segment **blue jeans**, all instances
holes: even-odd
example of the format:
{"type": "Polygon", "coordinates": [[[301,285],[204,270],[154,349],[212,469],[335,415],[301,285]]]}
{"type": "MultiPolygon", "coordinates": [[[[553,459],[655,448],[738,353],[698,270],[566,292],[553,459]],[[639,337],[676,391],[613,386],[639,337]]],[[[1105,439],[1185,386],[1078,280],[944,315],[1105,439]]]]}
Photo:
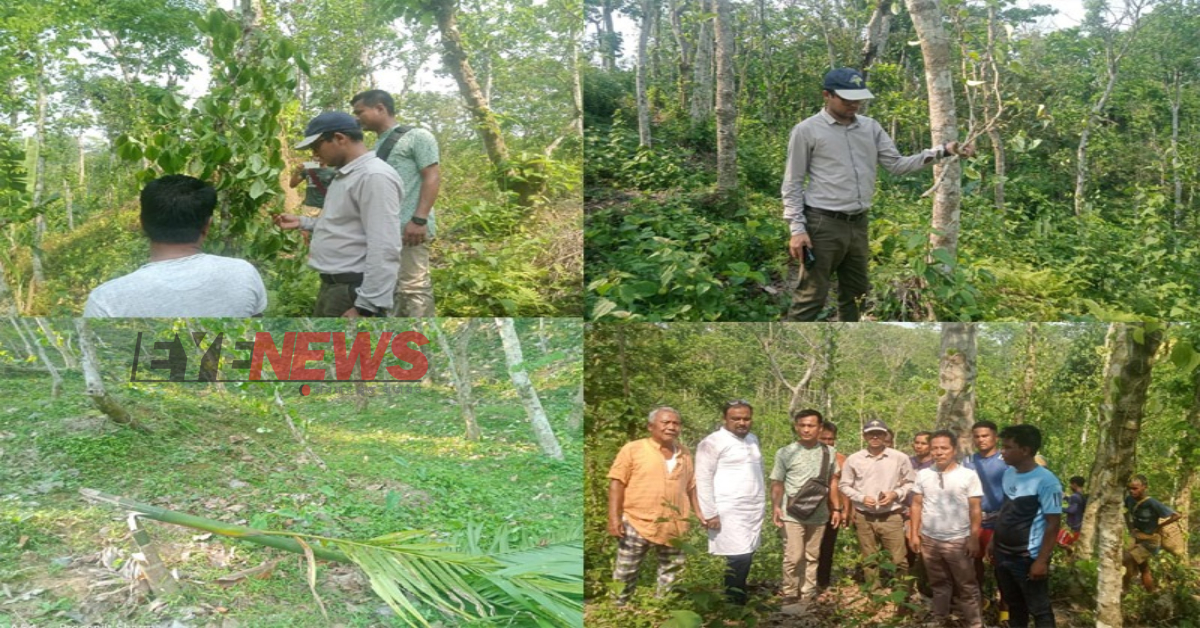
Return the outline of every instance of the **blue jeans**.
{"type": "Polygon", "coordinates": [[[1027,628],[1030,615],[1034,618],[1034,627],[1039,628],[1052,628],[1056,626],[1049,595],[1048,578],[1037,580],[1030,580],[1027,575],[1034,559],[1028,555],[1022,556],[1007,554],[997,549],[994,554],[996,579],[1003,599],[1008,605],[1009,613],[1009,621],[1011,628],[1027,628]]]}

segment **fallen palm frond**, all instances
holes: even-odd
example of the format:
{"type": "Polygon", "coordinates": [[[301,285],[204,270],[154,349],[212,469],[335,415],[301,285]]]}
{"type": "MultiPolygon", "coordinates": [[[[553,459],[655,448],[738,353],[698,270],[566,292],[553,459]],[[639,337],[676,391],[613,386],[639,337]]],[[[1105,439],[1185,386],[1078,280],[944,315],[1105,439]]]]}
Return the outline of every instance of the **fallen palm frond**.
{"type": "Polygon", "coordinates": [[[277,531],[262,531],[167,510],[89,489],[81,489],[81,495],[90,500],[116,505],[153,519],[306,555],[310,563],[310,578],[314,558],[357,564],[367,575],[374,591],[394,610],[402,622],[415,626],[430,626],[419,606],[431,608],[458,621],[493,623],[509,626],[578,627],[583,625],[582,606],[583,589],[582,544],[578,538],[545,546],[508,551],[507,537],[501,534],[493,547],[500,546],[501,552],[480,553],[478,528],[462,552],[432,540],[425,531],[402,531],[363,541],[356,541],[277,531]]]}

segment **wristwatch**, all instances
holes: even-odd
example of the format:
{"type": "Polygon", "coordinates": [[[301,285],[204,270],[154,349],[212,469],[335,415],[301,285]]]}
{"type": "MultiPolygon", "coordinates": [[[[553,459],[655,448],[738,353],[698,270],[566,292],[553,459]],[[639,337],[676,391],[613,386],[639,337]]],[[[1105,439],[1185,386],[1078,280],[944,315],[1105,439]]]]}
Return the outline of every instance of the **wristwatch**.
{"type": "Polygon", "coordinates": [[[426,226],[428,221],[427,218],[423,218],[415,216],[413,216],[410,221],[419,226],[426,226]]]}
{"type": "Polygon", "coordinates": [[[365,308],[359,306],[355,306],[355,309],[361,317],[376,317],[377,315],[375,312],[365,308]]]}

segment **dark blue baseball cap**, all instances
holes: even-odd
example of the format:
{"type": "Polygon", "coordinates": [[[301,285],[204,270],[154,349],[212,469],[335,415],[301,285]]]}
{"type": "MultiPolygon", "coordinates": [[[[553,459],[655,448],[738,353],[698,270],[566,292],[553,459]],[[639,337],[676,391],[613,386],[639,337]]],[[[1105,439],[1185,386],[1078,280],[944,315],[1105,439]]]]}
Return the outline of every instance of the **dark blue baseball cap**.
{"type": "Polygon", "coordinates": [[[859,71],[851,68],[838,68],[827,73],[824,78],[823,89],[834,92],[844,100],[859,100],[874,99],[873,95],[867,88],[865,79],[859,71]]]}
{"type": "Polygon", "coordinates": [[[862,431],[865,434],[874,431],[891,432],[887,426],[882,420],[877,419],[873,419],[866,422],[862,431]]]}
{"type": "Polygon", "coordinates": [[[323,134],[333,132],[358,131],[360,126],[356,118],[347,113],[336,111],[325,111],[312,119],[305,128],[305,138],[294,147],[300,149],[308,147],[323,134]]]}

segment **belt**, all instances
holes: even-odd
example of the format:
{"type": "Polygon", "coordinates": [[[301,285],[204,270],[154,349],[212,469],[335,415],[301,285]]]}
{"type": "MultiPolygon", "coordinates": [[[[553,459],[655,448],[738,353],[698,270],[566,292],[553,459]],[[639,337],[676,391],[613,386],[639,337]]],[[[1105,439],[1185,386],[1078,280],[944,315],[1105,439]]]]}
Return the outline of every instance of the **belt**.
{"type": "Polygon", "coordinates": [[[890,511],[885,513],[869,513],[858,509],[857,514],[868,521],[883,521],[894,515],[899,516],[902,514],[899,510],[890,511]]]}
{"type": "Polygon", "coordinates": [[[817,215],[824,216],[835,219],[850,222],[856,222],[866,218],[869,210],[865,210],[855,213],[851,213],[821,209],[809,206],[805,206],[805,211],[811,212],[817,215]]]}
{"type": "Polygon", "coordinates": [[[363,273],[350,273],[330,274],[320,273],[320,277],[323,284],[361,284],[364,276],[363,273]]]}

